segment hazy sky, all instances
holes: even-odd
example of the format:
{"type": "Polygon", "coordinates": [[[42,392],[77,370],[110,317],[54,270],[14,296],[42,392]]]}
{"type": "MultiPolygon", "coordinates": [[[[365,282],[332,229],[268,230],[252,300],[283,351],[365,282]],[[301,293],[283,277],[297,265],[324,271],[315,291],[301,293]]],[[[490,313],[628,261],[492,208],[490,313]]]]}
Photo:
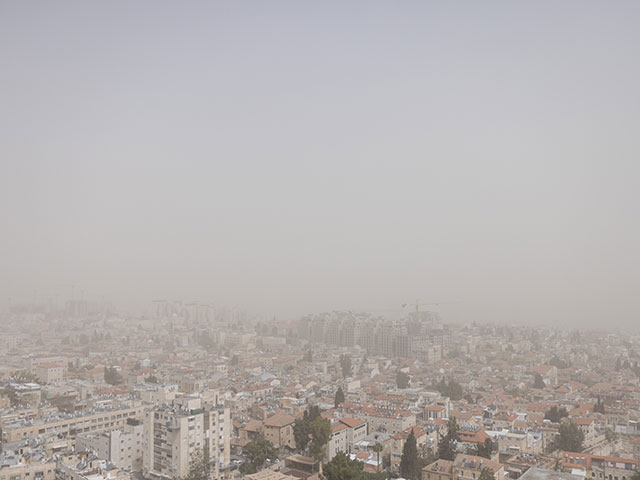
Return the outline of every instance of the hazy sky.
{"type": "Polygon", "coordinates": [[[67,297],[73,284],[89,298],[105,298],[126,309],[143,309],[155,298],[209,301],[293,319],[297,314],[341,308],[359,309],[392,308],[416,299],[463,302],[439,309],[446,320],[630,326],[639,321],[640,243],[640,1],[416,2],[335,1],[307,2],[18,1],[0,0],[0,305],[41,296],[67,297]]]}

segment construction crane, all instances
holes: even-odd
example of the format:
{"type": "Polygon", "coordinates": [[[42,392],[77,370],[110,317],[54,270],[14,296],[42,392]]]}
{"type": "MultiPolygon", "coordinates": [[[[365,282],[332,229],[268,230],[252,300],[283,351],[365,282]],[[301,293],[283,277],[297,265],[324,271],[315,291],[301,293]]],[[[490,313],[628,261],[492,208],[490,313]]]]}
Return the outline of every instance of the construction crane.
{"type": "Polygon", "coordinates": [[[441,305],[456,304],[460,302],[429,302],[431,303],[423,302],[422,303],[418,300],[417,299],[415,303],[408,303],[402,304],[402,308],[405,308],[409,306],[415,306],[417,316],[419,313],[419,308],[422,306],[436,306],[441,305]]]}

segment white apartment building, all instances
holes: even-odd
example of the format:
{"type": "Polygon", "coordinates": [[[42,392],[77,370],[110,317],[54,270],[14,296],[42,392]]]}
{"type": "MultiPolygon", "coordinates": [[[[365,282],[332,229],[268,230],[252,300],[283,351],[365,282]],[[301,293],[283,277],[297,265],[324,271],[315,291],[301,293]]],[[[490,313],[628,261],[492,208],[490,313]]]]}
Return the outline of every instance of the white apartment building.
{"type": "Polygon", "coordinates": [[[96,434],[87,434],[79,435],[76,440],[76,451],[90,451],[95,453],[98,458],[105,460],[113,464],[120,469],[133,473],[142,471],[143,440],[144,438],[144,426],[142,422],[132,420],[125,425],[122,429],[109,431],[96,434]]]}
{"type": "Polygon", "coordinates": [[[221,477],[221,470],[230,465],[230,447],[231,427],[230,412],[228,408],[218,407],[202,408],[201,402],[197,407],[191,399],[188,406],[174,405],[170,407],[157,408],[146,413],[144,425],[143,458],[143,474],[145,478],[158,479],[176,478],[186,475],[195,459],[207,452],[212,466],[211,478],[216,479],[221,477]]]}

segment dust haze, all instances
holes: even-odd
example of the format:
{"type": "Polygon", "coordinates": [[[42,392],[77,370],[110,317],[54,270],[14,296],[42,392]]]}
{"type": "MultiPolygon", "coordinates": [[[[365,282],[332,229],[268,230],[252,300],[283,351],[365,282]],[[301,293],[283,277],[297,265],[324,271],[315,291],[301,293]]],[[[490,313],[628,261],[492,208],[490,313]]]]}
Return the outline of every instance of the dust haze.
{"type": "Polygon", "coordinates": [[[444,303],[437,308],[446,321],[625,329],[637,326],[639,259],[638,187],[640,50],[639,5],[633,2],[483,2],[456,5],[443,2],[210,2],[3,2],[0,6],[0,116],[1,308],[47,303],[63,308],[68,300],[102,302],[131,315],[148,314],[154,300],[205,303],[243,309],[258,317],[294,320],[306,314],[337,310],[380,312],[402,316],[409,302],[444,303]]]}

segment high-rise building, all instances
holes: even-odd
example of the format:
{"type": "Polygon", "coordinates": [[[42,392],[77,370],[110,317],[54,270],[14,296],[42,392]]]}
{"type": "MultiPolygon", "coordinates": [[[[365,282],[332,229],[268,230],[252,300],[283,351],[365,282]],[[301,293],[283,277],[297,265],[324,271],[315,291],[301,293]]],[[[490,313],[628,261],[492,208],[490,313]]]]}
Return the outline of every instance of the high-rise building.
{"type": "Polygon", "coordinates": [[[211,465],[211,479],[221,478],[221,472],[230,464],[230,443],[231,425],[229,409],[220,406],[203,408],[200,399],[194,399],[185,404],[159,408],[147,412],[144,423],[145,427],[143,451],[143,474],[145,478],[162,479],[181,477],[186,475],[195,461],[200,458],[208,458],[211,465]]]}

